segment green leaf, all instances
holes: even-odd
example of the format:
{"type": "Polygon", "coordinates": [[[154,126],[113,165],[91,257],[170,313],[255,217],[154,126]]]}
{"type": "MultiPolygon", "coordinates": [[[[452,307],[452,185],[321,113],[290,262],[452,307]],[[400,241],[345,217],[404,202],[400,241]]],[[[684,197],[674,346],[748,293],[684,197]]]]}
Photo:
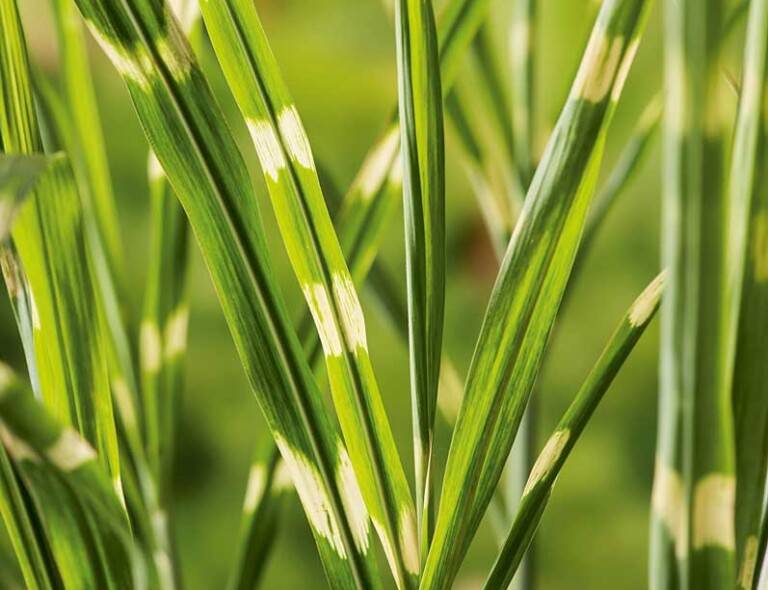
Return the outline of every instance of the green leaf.
{"type": "Polygon", "coordinates": [[[489,0],[448,0],[439,16],[438,36],[440,51],[442,89],[446,93],[451,87],[465,51],[475,37],[487,15],[488,9],[490,4],[489,0]]]}
{"type": "Polygon", "coordinates": [[[651,588],[732,588],[735,577],[733,562],[734,539],[732,523],[735,488],[732,409],[729,389],[723,386],[723,366],[728,362],[723,329],[724,237],[725,229],[723,151],[724,133],[720,93],[720,46],[725,4],[719,0],[665,3],[665,53],[664,174],[662,226],[662,262],[670,271],[669,288],[662,305],[659,420],[651,531],[651,588]]]}
{"type": "Polygon", "coordinates": [[[277,536],[277,525],[283,497],[292,487],[289,477],[285,470],[285,465],[280,459],[278,450],[271,438],[262,444],[256,453],[250,468],[243,507],[240,542],[235,568],[228,584],[229,590],[251,590],[257,587],[263,574],[264,568],[277,536]]]}
{"type": "Polygon", "coordinates": [[[253,4],[247,0],[226,0],[202,5],[203,17],[222,68],[250,130],[288,254],[320,335],[335,406],[362,493],[400,588],[410,585],[406,579],[419,571],[415,514],[407,483],[369,358],[363,313],[321,191],[310,146],[296,108],[285,87],[253,4]]]}
{"type": "Polygon", "coordinates": [[[139,345],[142,374],[142,410],[148,460],[164,497],[167,492],[174,454],[175,420],[184,355],[186,351],[189,309],[187,299],[187,278],[189,263],[189,234],[186,218],[156,158],[151,153],[149,169],[152,227],[150,252],[139,345]]]}
{"type": "Polygon", "coordinates": [[[446,238],[445,233],[445,164],[441,82],[435,22],[431,0],[398,0],[396,13],[399,101],[403,175],[403,191],[408,302],[410,369],[412,408],[414,419],[414,455],[416,491],[422,553],[426,554],[432,534],[433,519],[431,469],[435,415],[439,384],[445,305],[446,238]]]}
{"type": "Polygon", "coordinates": [[[293,478],[313,530],[330,583],[335,587],[378,586],[369,551],[369,523],[346,452],[321,404],[321,396],[307,366],[273,278],[255,198],[245,165],[220,111],[176,21],[152,1],[78,0],[78,4],[93,34],[122,75],[151,144],[187,214],[211,274],[245,371],[293,478]]]}
{"type": "Polygon", "coordinates": [[[0,81],[2,81],[2,91],[0,95],[0,137],[2,137],[3,151],[7,154],[39,154],[43,151],[36,120],[35,109],[29,79],[29,64],[24,36],[15,0],[1,0],[0,5],[0,30],[2,34],[0,45],[0,81]]]}
{"type": "Polygon", "coordinates": [[[72,157],[80,194],[83,203],[89,254],[99,295],[100,310],[105,320],[109,357],[110,379],[122,426],[133,440],[132,462],[142,462],[136,455],[140,438],[140,424],[137,410],[139,387],[135,374],[125,285],[121,284],[123,264],[122,246],[103,135],[90,72],[81,21],[73,0],[52,0],[63,74],[62,79],[63,97],[41,76],[36,78],[39,101],[49,115],[49,130],[63,145],[55,149],[65,149],[72,157]]]}
{"type": "Polygon", "coordinates": [[[503,170],[509,178],[506,198],[510,209],[515,211],[519,210],[532,173],[530,165],[518,160],[518,149],[516,145],[516,137],[513,126],[513,109],[507,89],[507,85],[496,49],[489,22],[485,22],[481,27],[473,42],[472,47],[483,91],[490,107],[492,126],[496,136],[500,139],[503,152],[503,170]]]}
{"type": "Polygon", "coordinates": [[[65,157],[52,158],[48,173],[40,180],[34,201],[24,206],[14,227],[13,236],[32,294],[33,335],[42,392],[47,404],[64,420],[76,426],[98,450],[101,459],[119,487],[119,460],[110,391],[98,317],[92,312],[96,306],[94,287],[89,267],[80,262],[87,259],[82,213],[72,171],[65,157]]]}
{"type": "Polygon", "coordinates": [[[73,0],[51,0],[59,45],[61,80],[67,108],[72,120],[71,130],[73,134],[68,146],[85,207],[93,217],[98,239],[103,248],[111,282],[118,288],[119,300],[125,306],[125,290],[120,281],[123,276],[122,246],[115,202],[106,154],[103,135],[90,72],[81,20],[73,0]]]}
{"type": "Polygon", "coordinates": [[[501,259],[506,249],[513,225],[512,218],[518,213],[518,208],[511,208],[506,190],[497,186],[489,172],[492,163],[490,155],[493,151],[492,147],[487,146],[478,136],[465,108],[459,98],[459,92],[455,90],[445,97],[445,110],[448,114],[461,148],[462,163],[476,199],[497,258],[501,259]]]}
{"type": "Polygon", "coordinates": [[[28,371],[33,389],[38,397],[41,397],[40,387],[34,348],[33,327],[29,286],[22,270],[18,252],[13,242],[7,239],[16,216],[21,205],[34,189],[40,177],[46,169],[48,162],[44,156],[36,155],[18,155],[12,156],[2,155],[0,159],[0,265],[21,340],[28,371]]]}
{"type": "Polygon", "coordinates": [[[609,0],[604,3],[569,98],[529,190],[524,209],[510,243],[486,313],[467,381],[465,397],[451,444],[433,544],[428,557],[421,588],[442,588],[450,585],[491,498],[508,455],[541,362],[542,355],[566,285],[596,181],[609,122],[635,54],[649,4],[642,0],[609,0]]]}
{"type": "MultiPolygon", "coordinates": [[[[83,214],[87,240],[88,261],[96,278],[98,311],[104,319],[105,339],[113,402],[117,410],[116,415],[120,452],[123,457],[121,468],[127,505],[137,537],[149,557],[155,561],[156,568],[147,572],[152,578],[149,584],[158,584],[163,588],[173,588],[172,575],[156,582],[154,577],[169,570],[168,554],[170,545],[167,515],[159,504],[157,485],[153,479],[144,453],[140,417],[137,409],[138,393],[132,351],[123,315],[120,311],[114,282],[111,277],[103,244],[87,205],[83,202],[83,214]]],[[[71,114],[53,87],[40,76],[36,79],[42,113],[41,126],[47,133],[47,148],[51,144],[57,148],[61,141],[70,146],[76,145],[71,114]]]]}
{"type": "MultiPolygon", "coordinates": [[[[90,269],[78,261],[86,259],[82,212],[72,172],[66,157],[52,159],[46,174],[39,181],[35,195],[19,212],[12,234],[28,284],[36,363],[41,389],[47,404],[65,422],[75,425],[98,450],[100,458],[119,488],[119,459],[105,360],[102,352],[98,319],[93,313],[94,292],[90,269]]],[[[26,47],[15,0],[1,0],[0,5],[0,69],[3,73],[2,96],[0,107],[0,125],[5,153],[34,155],[43,152],[33,104],[26,47]]]]}
{"type": "Polygon", "coordinates": [[[75,157],[75,172],[82,203],[89,257],[98,294],[99,311],[104,319],[111,385],[121,425],[133,440],[131,461],[135,463],[142,461],[134,455],[141,437],[137,407],[138,401],[138,388],[130,339],[124,289],[116,273],[122,267],[118,228],[111,219],[115,209],[106,162],[106,154],[94,155],[84,153],[84,144],[91,149],[104,149],[97,110],[93,97],[82,99],[78,96],[78,87],[83,87],[86,95],[93,92],[84,49],[80,21],[70,0],[54,0],[60,3],[55,12],[58,23],[60,44],[67,73],[65,87],[68,92],[63,97],[46,78],[38,73],[35,77],[36,96],[41,114],[41,126],[47,151],[63,150],[75,157]],[[112,244],[110,253],[108,243],[110,234],[112,244]]]}
{"type": "MultiPolygon", "coordinates": [[[[150,151],[148,171],[151,203],[152,230],[150,260],[145,290],[139,346],[142,385],[141,389],[144,433],[147,452],[161,495],[160,503],[166,505],[175,454],[176,416],[186,350],[189,318],[189,309],[187,289],[190,245],[189,228],[185,215],[156,156],[150,151]],[[158,349],[162,351],[158,358],[158,349]]],[[[202,20],[198,0],[176,0],[169,4],[189,38],[194,51],[199,52],[203,43],[202,20]]]]}
{"type": "Polygon", "coordinates": [[[531,471],[514,521],[484,587],[488,589],[504,589],[508,587],[534,535],[557,478],[572,450],[612,382],[657,311],[663,288],[665,273],[661,273],[644,291],[633,304],[619,325],[576,396],[545,445],[531,471]]]}
{"type": "Polygon", "coordinates": [[[48,168],[48,159],[41,155],[1,155],[0,160],[0,241],[6,240],[9,236],[11,228],[20,207],[36,186],[40,178],[48,168]]]}
{"type": "Polygon", "coordinates": [[[0,390],[0,422],[3,444],[19,470],[41,514],[65,587],[83,587],[125,588],[133,586],[143,566],[134,550],[127,516],[109,476],[104,470],[93,447],[74,430],[56,421],[3,364],[4,381],[0,390]]]}
{"type": "Polygon", "coordinates": [[[535,107],[535,73],[537,44],[537,9],[536,0],[513,0],[508,34],[508,46],[510,58],[510,97],[512,116],[512,128],[515,152],[515,160],[520,170],[524,172],[523,181],[526,187],[535,167],[534,143],[536,114],[535,107]]]}
{"type": "Polygon", "coordinates": [[[732,390],[736,447],[735,539],[738,588],[748,590],[756,586],[760,571],[758,564],[763,560],[759,556],[760,519],[763,511],[768,453],[768,376],[764,352],[768,347],[768,192],[766,185],[768,167],[768,123],[765,105],[768,98],[768,2],[764,0],[750,2],[739,108],[729,177],[728,204],[729,224],[725,305],[726,344],[729,348],[723,377],[726,390],[732,390]]]}
{"type": "Polygon", "coordinates": [[[27,588],[31,590],[54,588],[54,581],[60,583],[55,564],[48,553],[44,538],[34,526],[37,515],[24,497],[20,482],[12,466],[4,446],[0,445],[0,512],[17,559],[27,588]]]}
{"type": "MultiPolygon", "coordinates": [[[[0,248],[3,271],[21,335],[30,374],[36,375],[32,333],[32,324],[26,280],[21,271],[18,255],[12,243],[7,242],[15,216],[21,204],[33,190],[48,167],[48,158],[39,155],[21,156],[0,156],[0,196],[2,208],[0,239],[4,242],[0,248]]],[[[38,515],[25,496],[26,491],[14,470],[4,447],[0,444],[0,510],[27,588],[52,588],[54,583],[60,584],[58,571],[39,528],[38,515]]],[[[11,378],[8,368],[2,365],[0,371],[4,376],[1,380],[7,383],[11,378]]]]}

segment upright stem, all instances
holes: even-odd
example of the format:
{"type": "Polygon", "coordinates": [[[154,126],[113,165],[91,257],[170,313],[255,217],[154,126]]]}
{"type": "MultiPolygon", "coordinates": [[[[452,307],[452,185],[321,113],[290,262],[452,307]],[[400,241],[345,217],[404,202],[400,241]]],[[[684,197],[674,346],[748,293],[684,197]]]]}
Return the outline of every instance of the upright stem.
{"type": "Polygon", "coordinates": [[[663,264],[671,269],[670,286],[662,308],[661,373],[657,462],[654,486],[651,540],[651,589],[727,588],[733,585],[733,539],[732,520],[734,486],[731,408],[728,394],[719,386],[724,357],[724,340],[721,333],[722,283],[722,254],[724,245],[723,184],[723,147],[717,92],[720,79],[718,42],[723,8],[721,0],[682,0],[665,3],[666,39],[666,84],[664,198],[663,209],[663,264]]]}

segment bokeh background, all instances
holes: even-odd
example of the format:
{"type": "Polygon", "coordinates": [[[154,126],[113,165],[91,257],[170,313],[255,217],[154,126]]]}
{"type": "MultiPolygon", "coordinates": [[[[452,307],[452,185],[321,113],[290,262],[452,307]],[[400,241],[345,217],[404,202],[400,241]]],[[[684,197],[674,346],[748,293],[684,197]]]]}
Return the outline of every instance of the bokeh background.
{"type": "MultiPolygon", "coordinates": [[[[646,586],[648,519],[655,434],[658,328],[651,326],[612,387],[565,468],[537,536],[538,576],[543,590],[583,588],[642,588],[646,586]]],[[[246,383],[205,269],[195,248],[192,274],[190,344],[179,427],[180,450],[174,488],[178,542],[186,585],[193,590],[223,588],[235,554],[241,505],[251,453],[264,427],[256,402],[246,383]]],[[[256,0],[264,25],[304,121],[317,156],[327,164],[340,187],[349,185],[368,147],[380,133],[396,99],[394,32],[386,11],[377,0],[256,0]]],[[[660,139],[656,136],[635,178],[603,226],[558,323],[545,369],[537,387],[539,444],[555,425],[627,306],[658,270],[660,139]]],[[[462,172],[456,141],[448,128],[448,167],[449,271],[445,347],[464,371],[467,367],[493,280],[495,263],[472,192],[462,172]]],[[[93,67],[126,249],[135,312],[140,309],[148,251],[149,209],[146,176],[147,146],[124,87],[108,61],[91,42],[93,67]]],[[[536,48],[536,137],[539,154],[567,94],[599,4],[593,0],[540,0],[536,48]]],[[[404,461],[411,466],[411,439],[406,350],[363,289],[372,357],[404,461]]],[[[660,90],[662,77],[661,4],[657,3],[611,131],[603,172],[607,173],[646,103],[660,90]]],[[[323,588],[323,573],[296,498],[287,501],[275,550],[264,581],[264,588],[323,588]]],[[[249,160],[280,279],[297,319],[305,306],[288,266],[252,148],[209,50],[201,58],[249,160]]],[[[34,60],[47,72],[56,72],[56,43],[46,0],[20,1],[34,60]]],[[[490,527],[482,527],[456,588],[479,588],[496,554],[490,527]]],[[[398,213],[389,230],[383,252],[385,262],[404,288],[402,220],[398,213]]],[[[0,314],[0,354],[22,363],[10,309],[5,301],[0,314]]],[[[503,50],[508,0],[494,0],[494,31],[503,50]]],[[[476,81],[467,67],[460,75],[462,85],[471,90],[476,81]]],[[[488,114],[482,100],[474,102],[479,119],[488,114]]],[[[448,440],[442,436],[439,457],[444,460],[448,440]]]]}

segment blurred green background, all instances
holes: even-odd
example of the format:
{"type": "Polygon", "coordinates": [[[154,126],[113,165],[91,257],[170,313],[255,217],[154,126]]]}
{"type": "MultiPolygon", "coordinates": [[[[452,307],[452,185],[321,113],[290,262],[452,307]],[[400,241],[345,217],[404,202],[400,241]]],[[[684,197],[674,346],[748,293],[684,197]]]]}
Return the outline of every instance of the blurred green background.
{"type": "MultiPolygon", "coordinates": [[[[547,590],[574,588],[642,588],[646,586],[648,508],[653,467],[657,379],[657,327],[655,323],[643,338],[595,416],[561,476],[537,538],[540,587],[547,590]]],[[[255,399],[248,389],[206,271],[195,250],[192,277],[190,344],[180,422],[180,453],[175,484],[177,532],[185,582],[192,590],[222,588],[235,553],[241,504],[251,452],[264,427],[255,399]]],[[[376,0],[256,0],[264,24],[319,158],[328,164],[339,185],[348,186],[370,144],[379,135],[396,99],[394,32],[387,14],[376,0]]],[[[540,441],[551,431],[627,306],[658,270],[659,182],[660,141],[656,137],[631,187],[607,219],[560,319],[538,389],[540,441]]],[[[494,261],[474,199],[460,167],[455,138],[448,132],[449,281],[445,346],[463,370],[467,367],[494,276],[494,261]]],[[[145,176],[147,147],[125,89],[105,57],[91,43],[94,73],[119,207],[136,313],[140,309],[149,240],[148,196],[145,176]]],[[[537,37],[536,132],[539,153],[562,106],[599,4],[595,1],[540,0],[537,37]]],[[[405,463],[412,463],[406,351],[363,290],[372,357],[405,463]]],[[[322,588],[325,580],[297,500],[288,501],[276,548],[264,581],[265,588],[322,588]]],[[[608,171],[645,105],[660,90],[662,57],[658,2],[611,130],[603,173],[608,171]]],[[[208,52],[202,58],[251,164],[279,276],[297,319],[305,307],[288,265],[245,128],[208,52]]],[[[56,72],[56,42],[45,0],[20,1],[34,60],[46,71],[56,72]]],[[[496,552],[489,526],[482,527],[456,588],[479,588],[496,552]]],[[[404,284],[402,222],[398,216],[389,230],[383,255],[394,275],[404,284]]],[[[6,303],[0,318],[2,354],[22,363],[13,321],[6,303]]],[[[494,0],[496,33],[503,40],[507,1],[494,0]]],[[[468,69],[460,74],[466,87],[474,84],[468,69]]],[[[443,436],[440,458],[444,459],[448,444],[443,436]]]]}

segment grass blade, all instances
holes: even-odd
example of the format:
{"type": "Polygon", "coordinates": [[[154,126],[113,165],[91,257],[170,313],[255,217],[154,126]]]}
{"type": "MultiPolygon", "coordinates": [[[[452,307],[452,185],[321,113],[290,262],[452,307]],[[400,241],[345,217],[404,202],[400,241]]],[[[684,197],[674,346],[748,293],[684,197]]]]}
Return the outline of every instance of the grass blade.
{"type": "Polygon", "coordinates": [[[536,0],[513,0],[508,37],[509,43],[509,58],[511,78],[510,93],[510,100],[512,107],[512,126],[515,151],[515,160],[519,169],[526,174],[521,178],[526,187],[534,170],[535,104],[535,82],[537,18],[536,0]]]}
{"type": "Polygon", "coordinates": [[[236,565],[228,585],[229,590],[251,590],[257,587],[277,535],[277,523],[283,497],[292,487],[285,471],[285,466],[274,443],[271,438],[259,448],[250,469],[243,509],[241,537],[236,565]]]}
{"type": "Polygon", "coordinates": [[[557,478],[569,455],[607,390],[657,311],[666,274],[662,273],[652,282],[633,304],[621,322],[568,409],[545,445],[530,474],[515,518],[502,549],[484,586],[488,590],[500,590],[508,587],[534,535],[557,478]]]}
{"type": "MultiPolygon", "coordinates": [[[[100,458],[119,488],[119,460],[105,360],[102,355],[98,319],[92,315],[94,292],[90,269],[77,263],[84,258],[85,244],[79,198],[68,162],[63,158],[56,158],[39,184],[34,198],[23,207],[14,226],[13,238],[29,284],[35,354],[41,389],[49,407],[67,422],[76,425],[88,440],[98,449],[100,458]]],[[[0,65],[3,75],[0,126],[5,153],[33,155],[43,152],[34,110],[25,42],[16,5],[13,0],[1,0],[0,5],[0,27],[2,34],[0,45],[0,65]]]]}
{"type": "Polygon", "coordinates": [[[8,238],[14,221],[21,205],[34,190],[38,182],[48,168],[48,159],[41,155],[0,155],[0,241],[8,238]]]}
{"type": "Polygon", "coordinates": [[[81,21],[73,0],[51,0],[58,37],[63,90],[68,110],[71,116],[73,134],[70,153],[85,206],[92,214],[99,241],[104,251],[111,282],[118,287],[119,301],[125,307],[125,289],[118,281],[123,276],[122,243],[101,125],[92,82],[81,21]]]}
{"type": "MultiPolygon", "coordinates": [[[[156,156],[149,152],[148,178],[152,224],[150,253],[144,297],[139,343],[139,350],[144,441],[149,465],[159,490],[161,506],[167,504],[176,446],[176,416],[186,350],[189,315],[187,286],[189,267],[190,236],[186,217],[156,156]]],[[[190,40],[193,50],[197,52],[202,45],[203,35],[201,16],[197,0],[177,0],[170,5],[190,40]]]]}
{"type": "Polygon", "coordinates": [[[146,133],[188,217],[210,271],[243,365],[299,492],[331,585],[342,588],[377,585],[369,552],[368,516],[359,498],[355,477],[350,475],[349,458],[320,403],[320,394],[307,366],[277,290],[265,246],[260,218],[245,165],[185,39],[169,12],[148,1],[77,0],[92,32],[118,69],[126,83],[146,133]]]}
{"type": "MultiPolygon", "coordinates": [[[[15,248],[8,240],[15,217],[21,204],[32,191],[47,167],[47,159],[42,156],[1,156],[0,162],[0,250],[3,272],[18,325],[27,361],[32,375],[36,374],[32,335],[32,324],[24,278],[15,248]]],[[[37,516],[32,507],[24,498],[20,482],[14,470],[4,447],[0,444],[0,512],[27,587],[34,590],[52,588],[54,582],[60,583],[55,565],[49,553],[44,539],[35,527],[37,516]]],[[[13,378],[6,366],[0,366],[0,383],[8,382],[13,378]]]]}
{"type": "Polygon", "coordinates": [[[513,224],[511,218],[517,214],[518,208],[511,209],[505,191],[497,187],[488,171],[491,164],[487,147],[483,145],[475,132],[462,103],[458,98],[458,92],[454,90],[445,97],[445,111],[449,114],[456,136],[460,138],[462,158],[466,173],[478,204],[495,253],[498,259],[502,258],[509,240],[513,224]]]}
{"type": "Polygon", "coordinates": [[[320,335],[336,410],[363,495],[400,588],[413,585],[406,580],[419,571],[415,515],[407,483],[369,359],[362,311],[321,191],[310,146],[294,104],[285,87],[253,4],[245,0],[227,0],[223,2],[202,4],[203,16],[222,68],[248,125],[257,150],[285,245],[320,335]]]}
{"type": "Polygon", "coordinates": [[[125,286],[120,283],[123,266],[123,254],[116,209],[98,109],[91,77],[81,20],[73,0],[52,0],[63,73],[62,80],[63,97],[41,76],[37,76],[38,98],[44,110],[49,116],[49,131],[59,138],[61,145],[55,149],[65,149],[72,157],[84,210],[89,253],[99,296],[100,310],[105,320],[109,357],[110,379],[122,425],[133,440],[132,462],[144,462],[136,456],[141,436],[138,410],[139,385],[135,375],[133,355],[129,332],[130,317],[125,286]]]}
{"type": "Polygon", "coordinates": [[[451,86],[466,49],[475,37],[487,15],[488,9],[490,4],[489,0],[451,0],[445,4],[439,16],[438,36],[440,51],[441,77],[443,92],[447,92],[451,86]]]}
{"type": "Polygon", "coordinates": [[[505,170],[510,179],[510,186],[507,197],[510,202],[509,206],[513,211],[519,209],[530,179],[531,169],[525,167],[517,160],[518,152],[513,125],[513,113],[509,96],[488,21],[480,27],[472,45],[473,52],[479,71],[479,78],[490,105],[494,130],[500,139],[505,155],[505,170]]]}
{"type": "Polygon", "coordinates": [[[637,49],[648,6],[645,1],[605,1],[569,99],[530,188],[521,220],[517,224],[491,299],[467,381],[465,398],[451,445],[436,526],[435,541],[429,553],[422,581],[422,588],[439,588],[450,585],[494,490],[521,419],[572,264],[598,172],[608,123],[637,49]]]}
{"type": "Polygon", "coordinates": [[[79,262],[87,259],[82,213],[72,171],[65,157],[52,158],[50,170],[41,180],[36,193],[36,202],[27,204],[20,214],[13,232],[14,240],[34,297],[33,310],[34,340],[42,391],[47,403],[62,413],[99,451],[101,458],[119,488],[119,460],[110,391],[98,317],[94,315],[95,291],[88,267],[79,262]]]}
{"type": "Polygon", "coordinates": [[[411,393],[414,422],[414,461],[421,550],[425,555],[432,535],[432,485],[430,472],[439,381],[445,306],[446,237],[445,232],[445,165],[442,96],[435,21],[431,0],[398,0],[396,14],[399,102],[403,174],[408,310],[411,393]]]}
{"type": "Polygon", "coordinates": [[[743,79],[729,180],[728,200],[729,225],[725,311],[726,338],[729,351],[723,376],[726,390],[732,390],[736,446],[735,539],[738,589],[752,590],[760,573],[757,568],[761,516],[763,512],[768,454],[768,376],[763,351],[768,349],[768,269],[766,265],[768,217],[768,191],[765,186],[768,157],[768,122],[765,118],[764,106],[768,97],[768,1],[755,0],[750,3],[745,50],[743,79]]]}
{"type": "Polygon", "coordinates": [[[151,153],[149,169],[151,212],[153,222],[148,273],[145,293],[140,342],[142,377],[142,406],[147,453],[151,469],[164,497],[168,489],[175,446],[175,430],[174,423],[184,355],[187,343],[188,309],[186,284],[189,264],[189,235],[186,218],[155,156],[151,153]]]}
{"type": "Polygon", "coordinates": [[[0,199],[2,199],[2,215],[0,215],[0,265],[21,340],[28,372],[36,397],[42,398],[34,350],[33,327],[29,286],[22,270],[18,252],[12,241],[7,240],[13,223],[23,200],[30,195],[40,177],[47,167],[47,159],[39,155],[11,156],[3,155],[0,159],[0,199]]]}
{"type": "Polygon", "coordinates": [[[604,184],[596,194],[585,225],[584,234],[577,259],[583,260],[590,248],[599,228],[620,196],[626,193],[626,188],[633,178],[649,147],[656,132],[660,126],[662,111],[661,96],[655,96],[643,111],[629,139],[623,148],[611,172],[606,179],[604,184]]]}
{"type": "Polygon", "coordinates": [[[5,366],[8,378],[0,394],[0,420],[4,444],[43,513],[46,527],[54,525],[49,536],[56,554],[64,586],[118,588],[132,586],[142,567],[133,548],[127,516],[113,485],[92,447],[71,428],[63,426],[55,420],[5,366]]]}
{"type": "Polygon", "coordinates": [[[656,470],[652,504],[650,579],[652,588],[731,588],[735,578],[733,563],[733,527],[720,524],[733,521],[733,438],[730,395],[721,384],[725,350],[721,326],[724,219],[723,202],[723,148],[718,85],[720,81],[719,56],[723,6],[720,1],[665,3],[666,59],[666,93],[664,133],[664,176],[662,261],[670,271],[669,287],[661,309],[661,357],[656,470]]]}
{"type": "MultiPolygon", "coordinates": [[[[98,234],[93,218],[84,203],[83,215],[86,231],[89,260],[98,288],[98,311],[105,320],[108,361],[113,402],[117,410],[116,414],[120,452],[125,460],[121,461],[121,473],[125,487],[127,505],[137,537],[157,567],[148,574],[154,577],[159,571],[166,575],[174,562],[167,560],[170,544],[167,514],[159,504],[157,484],[153,479],[144,453],[142,425],[137,407],[139,394],[133,368],[134,362],[124,318],[120,311],[115,286],[110,275],[103,243],[98,234]]],[[[38,76],[37,83],[42,113],[41,126],[47,134],[46,147],[57,149],[62,141],[69,146],[76,145],[72,119],[67,108],[54,89],[38,76]]],[[[161,580],[152,578],[149,583],[164,588],[174,588],[173,575],[167,575],[161,580]]]]}
{"type": "Polygon", "coordinates": [[[55,564],[48,553],[45,541],[34,528],[33,520],[37,516],[31,512],[29,504],[24,501],[20,484],[4,447],[0,444],[0,512],[23,576],[26,587],[33,590],[54,588],[54,582],[60,583],[55,564]]]}

